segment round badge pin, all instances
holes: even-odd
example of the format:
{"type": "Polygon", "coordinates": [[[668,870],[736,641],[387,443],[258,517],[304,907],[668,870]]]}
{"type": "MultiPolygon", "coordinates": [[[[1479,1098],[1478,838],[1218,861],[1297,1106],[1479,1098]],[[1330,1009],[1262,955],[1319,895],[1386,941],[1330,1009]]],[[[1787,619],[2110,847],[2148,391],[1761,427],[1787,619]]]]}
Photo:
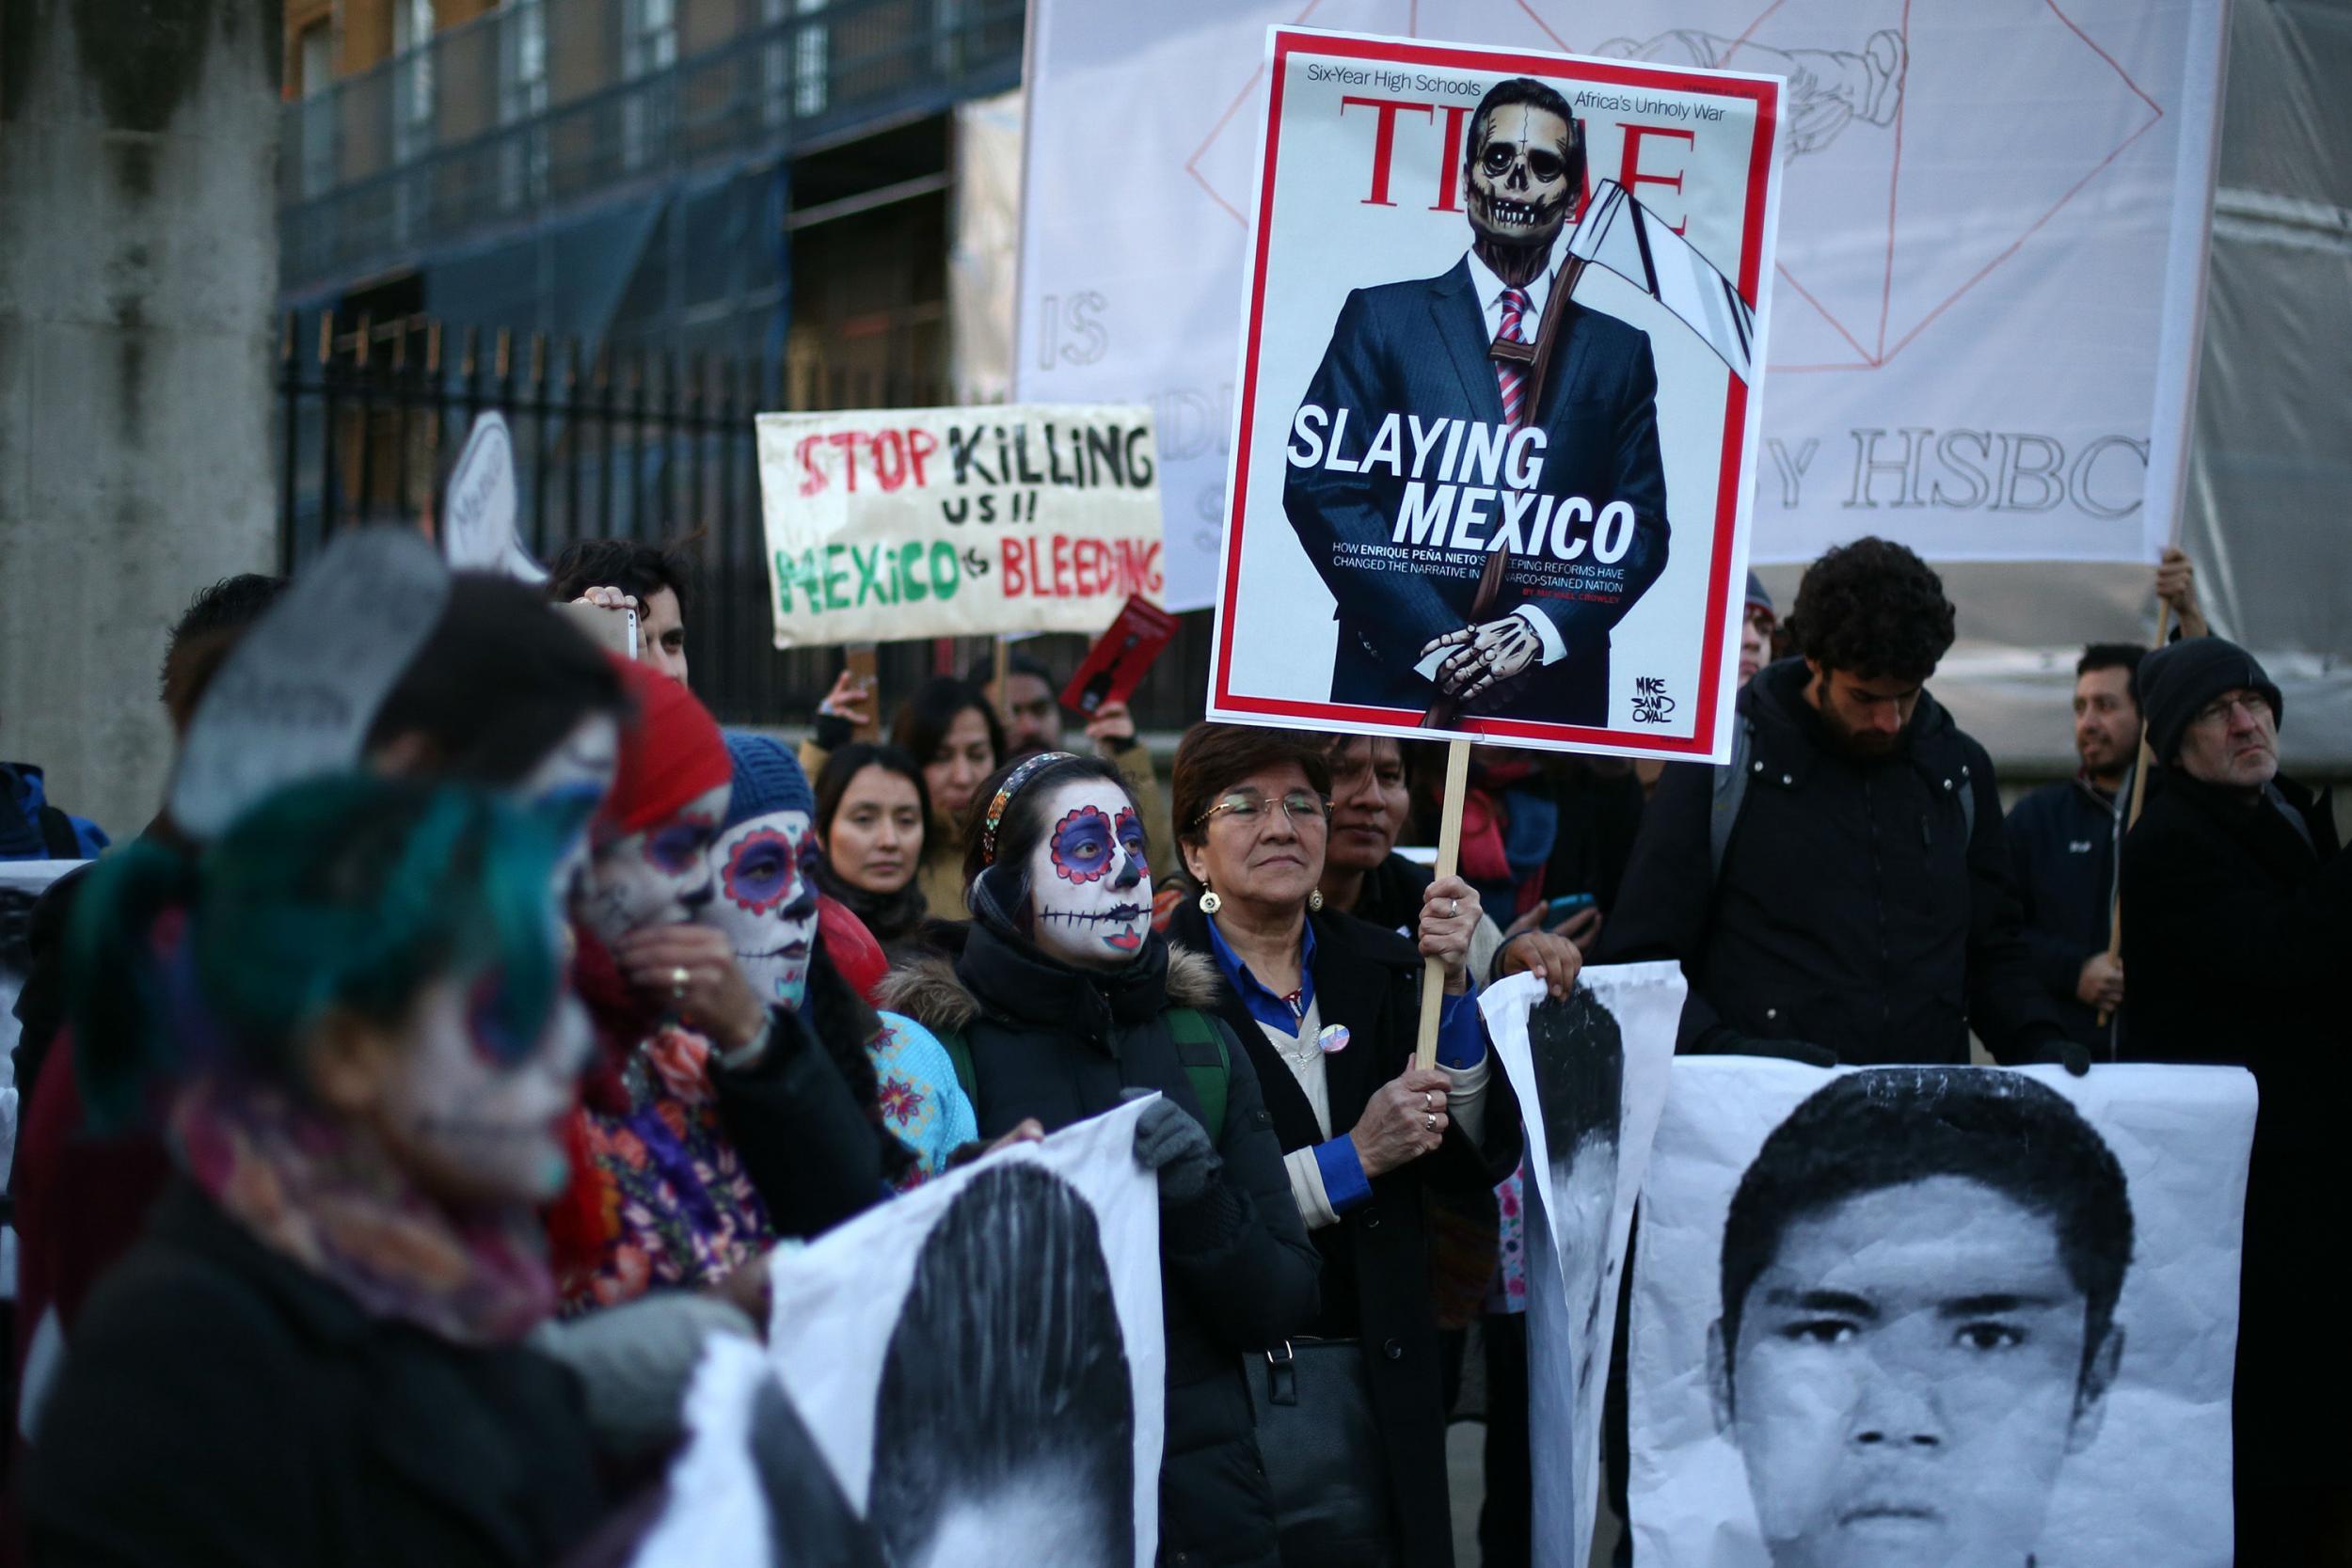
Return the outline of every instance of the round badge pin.
{"type": "Polygon", "coordinates": [[[1348,1028],[1343,1025],[1334,1024],[1323,1028],[1318,1035],[1317,1043],[1320,1051],[1327,1054],[1337,1053],[1346,1048],[1350,1037],[1348,1028]]]}

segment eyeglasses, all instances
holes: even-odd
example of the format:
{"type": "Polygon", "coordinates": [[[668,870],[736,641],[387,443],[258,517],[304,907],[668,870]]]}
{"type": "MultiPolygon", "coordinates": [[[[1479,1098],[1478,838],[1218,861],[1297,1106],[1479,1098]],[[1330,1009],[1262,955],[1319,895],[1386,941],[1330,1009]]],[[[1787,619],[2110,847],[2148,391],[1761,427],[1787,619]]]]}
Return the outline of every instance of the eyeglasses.
{"type": "Polygon", "coordinates": [[[1225,795],[1198,817],[1195,826],[1200,826],[1220,816],[1227,816],[1239,823],[1260,827],[1268,815],[1269,805],[1279,810],[1294,827],[1327,827],[1329,806],[1322,796],[1309,790],[1292,790],[1270,803],[1255,790],[1239,790],[1225,795]]]}
{"type": "Polygon", "coordinates": [[[2244,690],[2226,694],[2208,704],[2194,716],[2190,723],[2197,726],[2226,725],[2233,709],[2244,708],[2250,722],[2260,723],[2271,715],[2266,697],[2257,691],[2244,690]]]}

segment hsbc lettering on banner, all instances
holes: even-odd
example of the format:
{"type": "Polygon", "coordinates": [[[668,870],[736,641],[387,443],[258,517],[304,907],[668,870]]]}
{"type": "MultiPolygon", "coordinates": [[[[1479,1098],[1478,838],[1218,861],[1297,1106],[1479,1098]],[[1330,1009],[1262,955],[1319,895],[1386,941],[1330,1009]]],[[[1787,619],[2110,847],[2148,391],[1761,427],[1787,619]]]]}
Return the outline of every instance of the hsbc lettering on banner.
{"type": "Polygon", "coordinates": [[[1372,733],[1456,733],[1496,742],[1661,758],[1713,757],[1726,747],[1756,445],[1781,143],[1781,83],[1767,77],[1279,28],[1268,35],[1272,87],[1260,175],[1209,700],[1210,717],[1372,733]],[[1438,94],[1447,130],[1434,166],[1405,166],[1393,156],[1414,89],[1438,94]],[[1645,174],[1643,147],[1670,142],[1686,178],[1645,174]]]}
{"type": "MultiPolygon", "coordinates": [[[[1878,0],[1327,0],[1308,9],[1316,26],[1782,76],[1788,81],[1783,206],[1754,529],[1756,560],[1808,561],[1828,545],[1875,531],[1940,561],[2152,560],[2178,515],[2199,343],[2223,55],[2223,0],[1994,0],[1930,6],[1878,0]]],[[[1151,399],[1167,459],[1170,609],[1211,602],[1235,383],[1224,343],[1237,331],[1266,77],[1264,28],[1302,19],[1296,0],[1191,0],[1180,12],[1117,0],[1033,0],[1017,391],[1022,398],[1151,399]],[[1116,157],[1105,159],[1104,106],[1117,105],[1116,157]]],[[[1443,71],[1410,70],[1347,89],[1371,134],[1330,176],[1401,212],[1445,204],[1464,107],[1443,71]]],[[[1660,212],[1703,193],[1688,120],[1602,103],[1580,109],[1597,144],[1594,167],[1660,212]]]]}
{"type": "Polygon", "coordinates": [[[1023,631],[1100,632],[1137,593],[1157,598],[1164,591],[1156,457],[1150,409],[1137,405],[997,406],[758,416],[755,422],[775,647],[1023,631]]]}

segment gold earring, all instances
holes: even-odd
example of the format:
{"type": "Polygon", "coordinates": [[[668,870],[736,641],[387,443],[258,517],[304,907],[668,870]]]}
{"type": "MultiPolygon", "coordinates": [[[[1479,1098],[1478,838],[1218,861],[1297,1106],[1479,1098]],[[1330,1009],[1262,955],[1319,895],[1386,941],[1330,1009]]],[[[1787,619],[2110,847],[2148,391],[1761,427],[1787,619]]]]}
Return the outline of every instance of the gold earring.
{"type": "Polygon", "coordinates": [[[1319,888],[1311,892],[1308,902],[1308,906],[1311,911],[1319,911],[1323,909],[1325,901],[1323,895],[1319,888]]]}
{"type": "Polygon", "coordinates": [[[1198,906],[1204,914],[1215,915],[1222,907],[1222,899],[1216,892],[1204,886],[1198,899],[1198,906]]]}

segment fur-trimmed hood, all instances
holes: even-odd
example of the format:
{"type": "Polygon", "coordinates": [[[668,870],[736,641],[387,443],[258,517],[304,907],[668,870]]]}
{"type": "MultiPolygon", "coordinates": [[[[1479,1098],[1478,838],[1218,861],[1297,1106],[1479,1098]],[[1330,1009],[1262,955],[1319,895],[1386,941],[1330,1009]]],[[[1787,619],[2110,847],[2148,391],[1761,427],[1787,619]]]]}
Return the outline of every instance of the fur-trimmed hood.
{"type": "MultiPolygon", "coordinates": [[[[932,952],[894,968],[882,982],[877,1004],[883,1009],[908,1016],[935,1033],[963,1031],[981,1011],[981,1005],[958,972],[953,959],[932,952]]],[[[1213,958],[1172,946],[1168,948],[1166,986],[1168,1006],[1216,1010],[1228,987],[1213,958]]]]}

